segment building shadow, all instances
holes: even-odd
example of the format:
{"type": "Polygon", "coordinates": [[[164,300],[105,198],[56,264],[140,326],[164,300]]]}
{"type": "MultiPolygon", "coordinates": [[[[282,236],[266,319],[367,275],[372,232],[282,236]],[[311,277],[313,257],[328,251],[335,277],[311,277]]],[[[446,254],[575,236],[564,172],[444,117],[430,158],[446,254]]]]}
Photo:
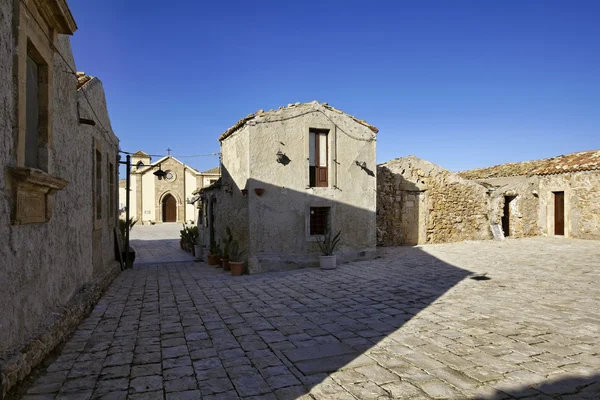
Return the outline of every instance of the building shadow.
{"type": "Polygon", "coordinates": [[[507,387],[503,387],[494,394],[487,396],[483,396],[476,398],[483,400],[495,400],[506,399],[507,395],[517,399],[526,398],[564,399],[591,400],[595,400],[600,399],[600,374],[596,374],[589,376],[576,376],[564,377],[557,379],[551,379],[535,384],[519,386],[514,385],[507,385],[507,387]]]}
{"type": "MultiPolygon", "coordinates": [[[[269,348],[261,348],[257,341],[237,339],[259,371],[265,357],[275,356],[284,362],[293,375],[288,382],[298,382],[281,398],[293,398],[309,392],[332,373],[348,368],[377,364],[377,359],[364,356],[384,339],[392,337],[400,341],[394,344],[401,346],[402,340],[398,333],[405,324],[472,273],[444,262],[415,247],[385,248],[379,256],[376,244],[376,192],[356,193],[357,202],[339,201],[337,193],[351,189],[337,188],[296,190],[285,186],[253,179],[237,182],[230,178],[227,169],[222,168],[222,181],[202,193],[203,209],[199,225],[204,227],[204,242],[225,240],[228,227],[246,254],[250,275],[235,279],[235,285],[248,291],[249,297],[239,299],[232,306],[232,315],[249,313],[257,317],[246,319],[242,325],[254,331],[247,336],[263,339],[269,348]],[[319,246],[311,237],[312,207],[327,207],[330,231],[341,232],[340,246],[336,251],[339,258],[337,270],[323,271],[316,268],[301,269],[318,266],[319,246]],[[360,196],[372,196],[371,207],[358,206],[361,202],[360,196]],[[252,360],[258,354],[259,360],[252,360]]],[[[422,202],[416,201],[411,204],[413,219],[405,220],[405,229],[415,235],[414,243],[418,243],[419,225],[422,202]]],[[[279,377],[263,375],[255,378],[277,388],[279,377]]],[[[232,332],[243,326],[229,323],[226,313],[221,316],[232,332]]],[[[419,188],[407,186],[405,190],[418,192],[419,188]]],[[[377,177],[360,170],[372,179],[377,177]]],[[[196,278],[201,279],[201,272],[196,272],[196,278]]]]}

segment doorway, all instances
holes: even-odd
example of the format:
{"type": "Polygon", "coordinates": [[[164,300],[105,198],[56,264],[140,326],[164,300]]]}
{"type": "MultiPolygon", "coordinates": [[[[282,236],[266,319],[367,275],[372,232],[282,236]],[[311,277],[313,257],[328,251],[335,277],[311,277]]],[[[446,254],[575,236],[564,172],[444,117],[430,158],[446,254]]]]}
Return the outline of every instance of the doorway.
{"type": "Polygon", "coordinates": [[[554,198],[554,235],[564,235],[564,222],[565,218],[564,207],[564,192],[553,192],[554,198]]]}
{"type": "Polygon", "coordinates": [[[504,204],[502,220],[502,227],[504,234],[505,238],[506,237],[510,236],[510,203],[515,200],[516,196],[504,196],[504,204]]]}
{"type": "Polygon", "coordinates": [[[162,222],[177,222],[177,204],[176,200],[173,195],[167,194],[162,201],[162,222]]]}

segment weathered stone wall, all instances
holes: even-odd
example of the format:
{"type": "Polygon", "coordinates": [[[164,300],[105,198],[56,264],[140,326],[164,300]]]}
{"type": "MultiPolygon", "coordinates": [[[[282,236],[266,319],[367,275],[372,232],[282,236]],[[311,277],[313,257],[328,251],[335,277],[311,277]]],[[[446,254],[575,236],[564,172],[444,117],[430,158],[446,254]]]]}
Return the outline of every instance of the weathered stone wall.
{"type": "Polygon", "coordinates": [[[539,216],[540,229],[542,233],[550,236],[554,234],[554,209],[553,192],[561,191],[565,192],[565,236],[575,238],[600,240],[600,171],[584,171],[573,173],[541,176],[539,182],[540,211],[539,216]]]}
{"type": "MultiPolygon", "coordinates": [[[[78,118],[77,78],[68,71],[75,68],[68,37],[58,34],[57,48],[67,61],[67,66],[57,52],[53,54],[52,98],[52,145],[49,149],[48,174],[68,181],[67,186],[53,195],[52,216],[48,222],[19,225],[12,225],[11,220],[14,205],[13,182],[9,178],[5,168],[17,165],[16,149],[18,136],[15,131],[16,113],[14,69],[13,5],[19,2],[3,1],[0,5],[0,133],[0,237],[4,239],[0,244],[0,281],[3,285],[0,294],[0,370],[11,371],[10,379],[3,378],[3,393],[16,379],[21,379],[59,342],[66,331],[62,329],[48,333],[46,329],[54,324],[56,312],[60,311],[85,284],[93,284],[96,272],[100,277],[115,269],[114,258],[109,258],[113,248],[108,229],[99,236],[103,244],[105,267],[95,271],[92,264],[93,200],[93,133],[81,125],[78,118]]],[[[110,157],[116,157],[117,145],[106,144],[102,151],[110,157]]],[[[103,110],[99,106],[96,111],[102,115],[103,110]]]]}
{"type": "MultiPolygon", "coordinates": [[[[249,249],[248,195],[244,196],[241,190],[246,188],[249,176],[248,161],[249,136],[246,128],[221,143],[222,160],[223,166],[222,173],[221,188],[209,191],[209,200],[215,199],[214,224],[215,241],[227,239],[226,228],[229,227],[241,250],[245,251],[244,260],[248,259],[249,249]]],[[[208,225],[205,229],[204,239],[206,246],[210,245],[208,225]]]]}
{"type": "Polygon", "coordinates": [[[488,216],[490,200],[485,187],[477,183],[463,179],[443,168],[413,156],[388,161],[378,166],[377,195],[377,214],[378,244],[388,246],[407,244],[440,243],[467,240],[491,239],[488,216]]]}
{"type": "Polygon", "coordinates": [[[315,238],[310,236],[307,230],[310,206],[331,206],[331,223],[333,232],[341,231],[341,242],[336,252],[340,261],[372,256],[375,251],[375,194],[376,185],[375,156],[376,142],[372,131],[343,115],[326,109],[315,102],[295,109],[289,109],[258,117],[222,142],[223,166],[223,184],[218,221],[221,230],[228,225],[237,230],[234,235],[243,241],[247,235],[247,258],[250,273],[285,269],[317,264],[319,249],[315,238]],[[329,129],[329,188],[309,188],[309,128],[329,129]],[[277,151],[284,152],[291,161],[286,165],[277,162],[277,151]],[[356,161],[365,162],[372,176],[357,166],[356,161]],[[248,191],[246,198],[240,193],[244,187],[248,191]],[[264,189],[263,195],[256,194],[255,189],[264,189]]]}
{"type": "MultiPolygon", "coordinates": [[[[115,261],[114,238],[114,228],[118,226],[118,173],[119,165],[117,161],[119,141],[113,132],[108,112],[105,95],[102,83],[98,78],[94,78],[78,91],[77,98],[80,118],[95,120],[99,119],[94,126],[79,124],[80,134],[84,134],[90,141],[89,151],[83,163],[87,166],[81,171],[86,171],[88,176],[93,176],[94,145],[101,149],[102,157],[102,183],[101,187],[102,209],[102,219],[94,222],[93,245],[94,275],[104,274],[106,269],[115,261]],[[113,192],[110,194],[110,171],[109,164],[112,164],[112,174],[113,192]]],[[[92,202],[92,189],[88,194],[88,201],[92,202]]]]}
{"type": "Polygon", "coordinates": [[[541,234],[538,222],[539,199],[538,192],[539,178],[535,176],[531,177],[525,176],[517,176],[513,177],[493,178],[477,181],[489,186],[491,195],[490,210],[490,220],[492,224],[497,224],[502,225],[502,218],[504,214],[504,209],[505,201],[507,196],[514,196],[514,198],[509,204],[509,232],[504,232],[505,236],[517,238],[522,237],[537,236],[541,234]]]}

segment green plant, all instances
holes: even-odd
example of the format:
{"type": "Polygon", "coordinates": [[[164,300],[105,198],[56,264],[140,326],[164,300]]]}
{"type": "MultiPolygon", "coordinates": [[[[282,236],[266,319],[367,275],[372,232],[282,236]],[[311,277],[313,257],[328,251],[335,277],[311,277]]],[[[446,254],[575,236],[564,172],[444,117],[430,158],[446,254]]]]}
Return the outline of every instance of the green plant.
{"type": "Polygon", "coordinates": [[[223,250],[223,258],[228,259],[230,258],[230,248],[233,242],[233,236],[230,228],[226,226],[226,232],[228,236],[228,238],[223,241],[224,245],[223,250]]]}
{"type": "Polygon", "coordinates": [[[187,227],[188,242],[192,245],[198,244],[197,242],[199,237],[199,233],[197,225],[192,227],[187,227]]]}
{"type": "Polygon", "coordinates": [[[237,241],[233,240],[231,244],[230,251],[230,260],[237,262],[241,262],[241,258],[245,251],[241,250],[237,241]]]}
{"type": "Polygon", "coordinates": [[[324,239],[322,242],[317,236],[317,242],[322,253],[322,255],[327,256],[333,255],[335,248],[340,240],[341,230],[332,239],[329,231],[325,232],[324,239]]]}
{"type": "Polygon", "coordinates": [[[129,232],[138,221],[138,219],[133,220],[133,217],[130,217],[129,220],[121,219],[119,219],[119,230],[123,238],[125,235],[128,228],[129,232]]]}

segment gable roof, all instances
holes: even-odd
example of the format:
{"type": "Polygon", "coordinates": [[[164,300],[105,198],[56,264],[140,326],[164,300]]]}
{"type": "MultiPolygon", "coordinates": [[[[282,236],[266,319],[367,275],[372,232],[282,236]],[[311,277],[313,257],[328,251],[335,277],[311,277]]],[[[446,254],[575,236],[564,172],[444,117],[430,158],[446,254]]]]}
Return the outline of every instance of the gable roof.
{"type": "Polygon", "coordinates": [[[213,175],[220,175],[221,173],[220,167],[215,167],[205,171],[200,172],[202,173],[200,174],[213,175]]]}
{"type": "Polygon", "coordinates": [[[132,154],[132,156],[138,156],[151,157],[148,154],[141,150],[138,151],[132,154]]]}
{"type": "Polygon", "coordinates": [[[459,172],[458,174],[465,179],[486,179],[504,177],[528,175],[548,175],[566,173],[572,172],[600,170],[600,150],[591,150],[538,160],[502,164],[486,168],[482,168],[459,172]]]}
{"type": "MultiPolygon", "coordinates": [[[[187,168],[196,174],[200,174],[197,170],[190,166],[184,163],[172,156],[168,155],[167,155],[158,160],[142,167],[136,170],[135,172],[140,173],[146,173],[151,167],[155,166],[164,162],[168,159],[171,159],[176,162],[180,164],[184,167],[187,168]]],[[[139,155],[141,155],[139,153],[147,154],[141,151],[138,152],[134,154],[139,155]]]]}
{"type": "Polygon", "coordinates": [[[247,122],[259,117],[263,117],[272,115],[294,109],[296,110],[304,108],[309,112],[311,108],[315,111],[322,111],[314,106],[320,106],[327,110],[332,111],[350,118],[355,122],[368,128],[375,134],[379,132],[379,131],[376,127],[371,125],[366,122],[333,107],[324,102],[325,103],[320,103],[316,100],[308,103],[302,103],[288,104],[286,108],[282,106],[275,110],[265,111],[261,109],[256,112],[245,117],[240,120],[226,131],[219,137],[219,141],[222,141],[246,125],[247,122]]]}

